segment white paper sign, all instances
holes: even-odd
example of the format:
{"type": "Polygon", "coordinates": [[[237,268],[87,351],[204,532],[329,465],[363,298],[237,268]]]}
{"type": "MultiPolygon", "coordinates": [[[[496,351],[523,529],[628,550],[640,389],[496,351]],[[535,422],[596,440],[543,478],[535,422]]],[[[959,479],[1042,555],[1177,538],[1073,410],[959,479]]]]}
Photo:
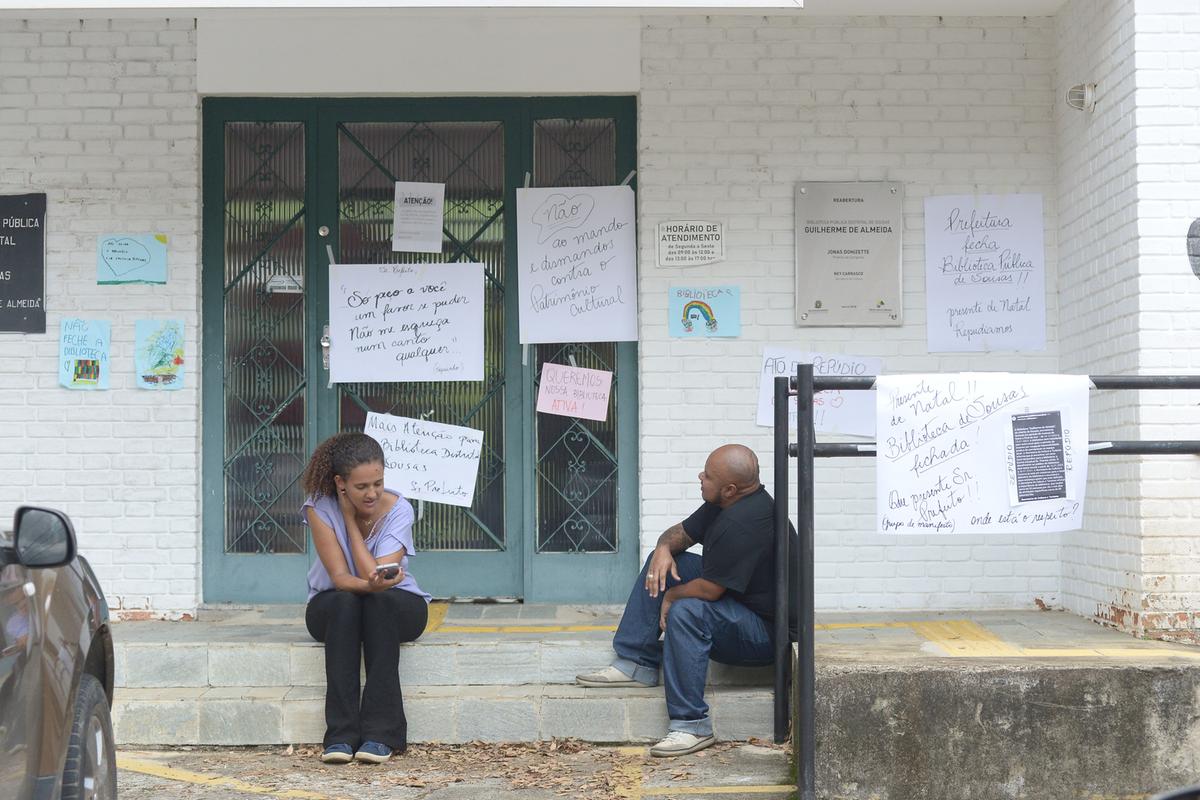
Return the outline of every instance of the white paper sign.
{"type": "Polygon", "coordinates": [[[884,376],[877,381],[877,521],[880,534],[1042,533],[1078,529],[1082,523],[1087,466],[1088,380],[1087,376],[991,373],[884,376]],[[1012,483],[1018,484],[1024,498],[1014,503],[1012,483]]]}
{"type": "Polygon", "coordinates": [[[483,264],[455,263],[426,264],[329,265],[330,373],[333,383],[483,380],[484,312],[483,264]]]}
{"type": "Polygon", "coordinates": [[[380,443],[385,455],[385,485],[398,491],[408,499],[423,500],[467,507],[472,505],[482,446],[483,432],[475,429],[398,416],[368,412],[364,432],[380,443]]]}
{"type": "Polygon", "coordinates": [[[691,267],[714,264],[725,260],[723,229],[723,223],[719,221],[685,220],[662,221],[656,226],[657,258],[658,267],[691,267]]]}
{"type": "Polygon", "coordinates": [[[1045,270],[1042,201],[1040,193],[972,196],[938,196],[925,198],[926,291],[927,297],[927,339],[929,352],[1027,351],[1044,350],[1046,341],[1045,270]]]}
{"type": "Polygon", "coordinates": [[[632,341],[637,340],[637,291],[634,193],[629,186],[517,189],[520,333],[521,343],[632,341]]]}
{"type": "Polygon", "coordinates": [[[392,251],[442,253],[445,183],[396,182],[392,242],[392,251]]]}
{"type": "MultiPolygon", "coordinates": [[[[763,349],[756,423],[761,426],[772,427],[774,420],[773,403],[775,377],[796,376],[798,364],[813,363],[814,377],[860,377],[878,375],[882,373],[882,360],[874,357],[808,352],[769,346],[763,349]]],[[[819,392],[814,396],[813,417],[815,431],[828,433],[875,436],[875,399],[873,391],[855,390],[831,390],[819,392]]],[[[794,398],[789,403],[789,428],[794,429],[798,423],[794,398]]]]}

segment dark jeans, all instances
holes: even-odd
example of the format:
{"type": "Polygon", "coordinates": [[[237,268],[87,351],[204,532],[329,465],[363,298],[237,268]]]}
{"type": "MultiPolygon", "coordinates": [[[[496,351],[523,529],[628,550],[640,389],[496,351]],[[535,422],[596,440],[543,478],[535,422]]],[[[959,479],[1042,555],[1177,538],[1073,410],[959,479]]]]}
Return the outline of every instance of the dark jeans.
{"type": "Polygon", "coordinates": [[[327,727],[323,746],[344,743],[356,748],[364,741],[378,741],[399,752],[406,750],[407,728],[398,670],[399,644],[417,639],[424,630],[428,617],[427,604],[422,597],[397,588],[366,594],[334,590],[318,593],[308,602],[305,618],[307,629],[314,639],[324,643],[327,686],[325,710],[327,727]],[[360,696],[360,655],[366,671],[366,685],[360,696]]]}
{"type": "MultiPolygon", "coordinates": [[[[703,736],[712,735],[712,723],[704,696],[709,660],[736,665],[757,666],[773,663],[773,630],[754,612],[728,596],[712,601],[688,598],[675,601],[669,610],[666,631],[660,642],[659,620],[663,594],[651,599],[645,587],[648,557],[630,595],[612,644],[618,657],[613,664],[620,672],[640,682],[653,685],[658,684],[658,672],[661,665],[671,729],[703,736]]],[[[684,552],[675,556],[679,581],[668,575],[667,588],[701,577],[702,558],[696,554],[684,552]]]]}

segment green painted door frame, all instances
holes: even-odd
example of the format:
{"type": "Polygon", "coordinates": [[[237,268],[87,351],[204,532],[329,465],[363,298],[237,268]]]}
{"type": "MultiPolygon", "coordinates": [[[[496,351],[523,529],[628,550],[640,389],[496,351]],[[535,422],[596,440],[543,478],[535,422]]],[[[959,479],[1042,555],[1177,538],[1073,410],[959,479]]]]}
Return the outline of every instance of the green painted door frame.
{"type": "Polygon", "coordinates": [[[516,211],[516,190],[534,170],[532,127],[537,119],[606,117],[616,120],[616,180],[634,170],[636,147],[634,98],[580,97],[574,98],[338,99],[212,98],[204,100],[203,191],[203,438],[204,602],[295,602],[304,600],[304,574],[315,555],[308,544],[303,553],[226,553],[225,284],[225,130],[228,123],[279,121],[304,123],[306,171],[304,192],[305,312],[305,457],[315,444],[338,429],[339,397],[336,387],[328,387],[319,344],[328,315],[326,244],[339,253],[338,126],[351,123],[497,121],[504,125],[505,340],[504,435],[506,549],[501,551],[427,550],[414,556],[412,570],[424,587],[438,596],[517,596],[529,601],[582,602],[621,602],[638,563],[636,342],[616,346],[617,464],[617,552],[536,552],[537,508],[532,468],[536,461],[534,363],[517,340],[516,211]],[[329,236],[317,233],[325,225],[329,236]]]}

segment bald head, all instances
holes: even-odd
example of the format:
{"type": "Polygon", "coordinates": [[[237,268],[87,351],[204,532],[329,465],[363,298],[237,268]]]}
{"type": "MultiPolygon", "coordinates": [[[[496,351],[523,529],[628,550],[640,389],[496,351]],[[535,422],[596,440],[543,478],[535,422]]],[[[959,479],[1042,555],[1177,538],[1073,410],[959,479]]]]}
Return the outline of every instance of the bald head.
{"type": "Polygon", "coordinates": [[[705,464],[705,469],[700,475],[702,496],[704,500],[726,507],[741,498],[758,490],[760,486],[759,475],[759,465],[756,453],[741,444],[730,444],[719,447],[710,454],[705,464]]]}

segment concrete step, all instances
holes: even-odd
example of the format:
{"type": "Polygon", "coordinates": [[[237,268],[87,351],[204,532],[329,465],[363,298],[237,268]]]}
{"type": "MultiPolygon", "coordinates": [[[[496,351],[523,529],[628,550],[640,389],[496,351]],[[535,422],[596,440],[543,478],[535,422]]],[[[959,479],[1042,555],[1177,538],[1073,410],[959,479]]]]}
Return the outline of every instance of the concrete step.
{"type": "MultiPolygon", "coordinates": [[[[412,742],[527,741],[566,736],[604,743],[652,741],[662,737],[668,722],[662,689],[583,689],[574,685],[575,674],[607,665],[612,660],[611,638],[621,610],[603,607],[516,606],[435,608],[431,628],[416,642],[401,646],[399,669],[412,742]]],[[[305,631],[301,607],[271,607],[235,612],[202,614],[200,622],[118,622],[114,627],[116,735],[119,743],[144,745],[309,743],[319,741],[323,735],[324,649],[305,631]]],[[[772,727],[771,668],[747,669],[712,663],[709,694],[715,726],[727,740],[770,736],[772,727]]]]}
{"type": "MultiPolygon", "coordinates": [[[[242,642],[123,641],[116,636],[114,646],[116,687],[132,689],[166,688],[325,687],[323,645],[310,640],[242,642]]],[[[607,665],[612,660],[611,635],[583,637],[571,635],[551,639],[528,636],[500,639],[478,636],[456,639],[431,637],[401,647],[399,670],[404,687],[553,685],[573,684],[575,675],[607,665]]],[[[772,668],[738,668],[713,662],[708,681],[715,686],[760,686],[772,683],[772,668]]]]}
{"type": "MultiPolygon", "coordinates": [[[[510,686],[427,686],[403,688],[411,742],[530,741],[567,737],[602,743],[652,742],[662,737],[668,725],[663,689],[593,689],[557,684],[510,686]]],[[[269,686],[259,687],[165,688],[118,688],[113,713],[117,743],[123,745],[258,745],[320,742],[324,731],[324,686],[269,686]]],[[[718,687],[707,692],[717,735],[725,741],[772,736],[772,695],[768,688],[718,687]]]]}

